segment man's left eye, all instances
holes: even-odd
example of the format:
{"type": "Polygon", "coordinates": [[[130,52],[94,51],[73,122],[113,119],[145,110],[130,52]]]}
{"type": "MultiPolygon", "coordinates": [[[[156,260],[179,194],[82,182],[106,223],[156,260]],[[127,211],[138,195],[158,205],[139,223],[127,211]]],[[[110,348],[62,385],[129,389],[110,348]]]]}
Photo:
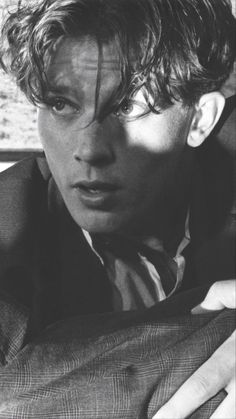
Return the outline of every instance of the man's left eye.
{"type": "Polygon", "coordinates": [[[127,99],[122,102],[119,107],[115,112],[115,115],[120,118],[130,119],[134,119],[139,117],[145,114],[147,110],[145,104],[142,103],[134,100],[129,100],[127,99]]]}
{"type": "Polygon", "coordinates": [[[115,115],[119,117],[126,116],[130,115],[132,112],[134,108],[134,106],[132,102],[128,100],[126,100],[122,102],[119,107],[115,112],[115,115]]]}
{"type": "Polygon", "coordinates": [[[130,101],[125,101],[125,102],[121,104],[120,109],[119,109],[121,113],[123,113],[125,115],[129,115],[134,109],[134,104],[130,101]]]}

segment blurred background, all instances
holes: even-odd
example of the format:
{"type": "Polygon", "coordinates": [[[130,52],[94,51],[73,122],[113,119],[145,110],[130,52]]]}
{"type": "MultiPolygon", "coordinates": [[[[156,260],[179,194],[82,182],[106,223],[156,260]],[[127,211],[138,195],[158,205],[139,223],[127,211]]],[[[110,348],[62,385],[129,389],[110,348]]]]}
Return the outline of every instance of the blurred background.
{"type": "MultiPolygon", "coordinates": [[[[37,115],[36,108],[29,103],[21,92],[16,87],[13,80],[0,69],[0,171],[6,168],[14,161],[18,160],[34,151],[40,150],[41,148],[37,133],[36,120],[37,115]]],[[[227,98],[236,92],[236,65],[230,79],[224,87],[223,92],[227,98]]],[[[2,20],[8,9],[12,10],[19,0],[0,0],[0,28],[2,20]]],[[[236,0],[231,0],[234,13],[236,16],[236,0]]],[[[37,1],[35,0],[20,0],[22,2],[37,1]]]]}
{"type": "MultiPolygon", "coordinates": [[[[0,71],[0,149],[2,148],[11,146],[16,148],[27,147],[39,147],[40,145],[37,137],[36,128],[36,109],[26,100],[24,96],[16,87],[14,81],[1,70],[0,71]]],[[[3,16],[6,14],[7,10],[12,8],[17,2],[17,0],[0,0],[0,28],[3,16]]]]}

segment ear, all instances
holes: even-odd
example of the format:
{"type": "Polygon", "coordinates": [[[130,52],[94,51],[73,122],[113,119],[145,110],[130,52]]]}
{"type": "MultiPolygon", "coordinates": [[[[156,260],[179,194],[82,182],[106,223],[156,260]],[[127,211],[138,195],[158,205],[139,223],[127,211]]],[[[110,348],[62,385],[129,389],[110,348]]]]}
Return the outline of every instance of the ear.
{"type": "Polygon", "coordinates": [[[187,144],[192,147],[196,147],[200,146],[203,142],[209,135],[215,126],[219,119],[223,110],[225,103],[225,99],[223,95],[219,92],[212,92],[201,96],[201,97],[195,107],[189,132],[187,139],[187,144]]]}

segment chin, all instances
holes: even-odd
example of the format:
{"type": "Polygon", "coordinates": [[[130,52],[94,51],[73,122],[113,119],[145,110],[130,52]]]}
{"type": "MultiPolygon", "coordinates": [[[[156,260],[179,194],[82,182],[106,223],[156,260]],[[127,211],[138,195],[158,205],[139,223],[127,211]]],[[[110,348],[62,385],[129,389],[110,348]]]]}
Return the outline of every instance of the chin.
{"type": "Polygon", "coordinates": [[[76,223],[83,229],[87,231],[92,234],[109,234],[122,232],[124,225],[123,221],[121,216],[117,214],[106,213],[102,212],[86,211],[86,213],[78,215],[73,217],[76,223]]]}

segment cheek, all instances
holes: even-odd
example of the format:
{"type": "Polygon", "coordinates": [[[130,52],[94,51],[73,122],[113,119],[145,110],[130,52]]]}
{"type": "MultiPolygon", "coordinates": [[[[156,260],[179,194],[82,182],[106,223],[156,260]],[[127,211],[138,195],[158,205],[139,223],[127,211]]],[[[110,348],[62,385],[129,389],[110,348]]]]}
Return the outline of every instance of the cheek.
{"type": "Polygon", "coordinates": [[[63,130],[56,124],[54,122],[49,112],[41,108],[38,112],[38,129],[39,137],[48,160],[56,160],[65,158],[65,153],[68,148],[63,140],[64,135],[63,134],[63,130]]]}
{"type": "Polygon", "coordinates": [[[127,135],[130,145],[144,149],[151,153],[160,155],[162,154],[166,154],[181,147],[186,144],[189,127],[188,117],[187,117],[186,113],[183,114],[177,110],[173,111],[165,110],[163,114],[157,115],[150,114],[145,118],[134,121],[127,124],[127,135]]]}
{"type": "Polygon", "coordinates": [[[50,114],[44,110],[38,110],[38,129],[40,140],[42,144],[46,157],[50,170],[57,183],[62,186],[63,185],[67,176],[68,170],[67,168],[69,159],[68,152],[68,148],[63,142],[63,135],[61,131],[52,121],[50,114]]]}
{"type": "Polygon", "coordinates": [[[41,142],[45,151],[48,147],[48,146],[53,144],[54,142],[54,137],[53,132],[55,132],[52,128],[50,121],[50,118],[47,111],[43,109],[38,109],[37,116],[38,131],[40,139],[41,142]]]}

